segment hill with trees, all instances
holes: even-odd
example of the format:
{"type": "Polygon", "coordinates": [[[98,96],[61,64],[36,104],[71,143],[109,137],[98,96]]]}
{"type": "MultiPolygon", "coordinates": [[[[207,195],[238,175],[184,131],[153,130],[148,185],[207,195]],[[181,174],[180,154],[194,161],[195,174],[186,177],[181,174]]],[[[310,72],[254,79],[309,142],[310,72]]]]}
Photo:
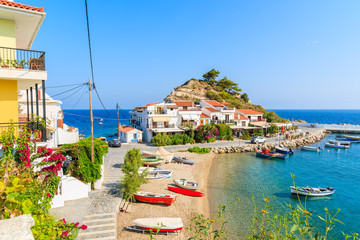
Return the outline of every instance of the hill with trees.
{"type": "Polygon", "coordinates": [[[175,87],[173,91],[165,98],[165,101],[180,100],[191,100],[195,102],[208,99],[213,100],[220,102],[226,102],[228,103],[227,107],[234,107],[238,109],[253,109],[264,113],[264,117],[270,122],[284,122],[289,121],[279,117],[276,113],[272,111],[268,112],[265,108],[260,105],[253,104],[250,99],[247,93],[243,93],[241,88],[239,88],[238,84],[231,80],[226,77],[218,79],[220,72],[214,69],[213,69],[203,75],[201,79],[197,79],[193,78],[184,83],[183,85],[175,87]]]}

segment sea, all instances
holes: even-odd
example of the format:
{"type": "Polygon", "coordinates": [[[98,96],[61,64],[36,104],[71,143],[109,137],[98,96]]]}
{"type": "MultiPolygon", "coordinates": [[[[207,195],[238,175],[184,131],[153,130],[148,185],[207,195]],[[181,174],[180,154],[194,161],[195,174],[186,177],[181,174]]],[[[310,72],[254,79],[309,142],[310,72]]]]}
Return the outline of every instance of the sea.
{"type": "MultiPolygon", "coordinates": [[[[286,214],[289,210],[287,204],[295,206],[299,203],[297,198],[291,195],[289,186],[293,185],[291,174],[296,175],[295,182],[297,186],[331,186],[337,191],[332,197],[308,198],[306,204],[308,212],[314,211],[311,222],[317,228],[324,229],[325,225],[317,215],[324,217],[326,208],[335,212],[340,209],[340,213],[335,217],[344,223],[337,223],[335,228],[329,234],[328,239],[344,239],[342,232],[347,233],[360,232],[360,206],[359,202],[360,196],[360,144],[352,144],[349,150],[342,150],[326,149],[321,153],[301,151],[295,148],[294,155],[284,160],[269,160],[256,158],[254,153],[239,153],[219,155],[214,159],[210,174],[208,192],[210,201],[211,213],[216,214],[217,205],[222,204],[229,206],[238,198],[240,200],[228,210],[229,227],[229,239],[246,239],[246,235],[250,234],[254,203],[261,209],[264,203],[264,198],[273,199],[271,203],[273,207],[272,211],[278,214],[286,214]]],[[[292,120],[301,119],[311,123],[334,124],[344,123],[349,124],[360,124],[360,110],[283,110],[272,109],[281,117],[292,120]]],[[[94,110],[94,129],[95,137],[104,136],[108,138],[115,137],[117,122],[117,110],[94,110]]],[[[89,110],[64,110],[65,116],[64,122],[71,126],[78,127],[86,137],[90,135],[89,110]]],[[[120,124],[128,124],[129,110],[120,110],[120,124]]],[[[334,139],[336,135],[328,134],[326,138],[314,145],[323,147],[327,139],[334,139]]],[[[301,198],[301,203],[305,204],[305,198],[301,198]]]]}

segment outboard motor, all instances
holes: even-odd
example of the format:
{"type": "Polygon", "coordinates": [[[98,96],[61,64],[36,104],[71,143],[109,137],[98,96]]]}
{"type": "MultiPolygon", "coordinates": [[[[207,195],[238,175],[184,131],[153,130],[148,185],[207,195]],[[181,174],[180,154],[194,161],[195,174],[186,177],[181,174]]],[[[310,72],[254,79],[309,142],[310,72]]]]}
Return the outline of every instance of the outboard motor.
{"type": "Polygon", "coordinates": [[[293,155],[294,153],[292,149],[290,147],[289,149],[289,155],[293,155]]]}

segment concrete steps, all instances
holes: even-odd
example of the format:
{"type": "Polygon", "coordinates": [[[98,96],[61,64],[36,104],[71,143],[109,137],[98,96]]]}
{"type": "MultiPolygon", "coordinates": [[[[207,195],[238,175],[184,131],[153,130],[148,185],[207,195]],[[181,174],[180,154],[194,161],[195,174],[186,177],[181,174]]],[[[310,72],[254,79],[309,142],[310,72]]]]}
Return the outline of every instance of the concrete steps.
{"type": "Polygon", "coordinates": [[[101,214],[93,214],[84,216],[82,223],[83,224],[87,225],[88,227],[85,231],[81,230],[80,231],[77,239],[80,240],[94,240],[92,239],[101,240],[116,240],[116,215],[113,213],[105,213],[101,214]]]}

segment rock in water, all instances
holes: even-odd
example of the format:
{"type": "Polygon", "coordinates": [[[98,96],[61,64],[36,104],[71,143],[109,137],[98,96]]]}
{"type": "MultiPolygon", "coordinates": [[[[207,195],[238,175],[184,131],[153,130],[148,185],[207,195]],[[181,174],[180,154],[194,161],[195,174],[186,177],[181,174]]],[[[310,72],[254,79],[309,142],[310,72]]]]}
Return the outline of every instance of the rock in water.
{"type": "Polygon", "coordinates": [[[0,240],[34,240],[33,233],[32,235],[31,227],[35,224],[34,220],[31,215],[27,214],[21,216],[10,219],[2,220],[0,222],[0,240]]]}

